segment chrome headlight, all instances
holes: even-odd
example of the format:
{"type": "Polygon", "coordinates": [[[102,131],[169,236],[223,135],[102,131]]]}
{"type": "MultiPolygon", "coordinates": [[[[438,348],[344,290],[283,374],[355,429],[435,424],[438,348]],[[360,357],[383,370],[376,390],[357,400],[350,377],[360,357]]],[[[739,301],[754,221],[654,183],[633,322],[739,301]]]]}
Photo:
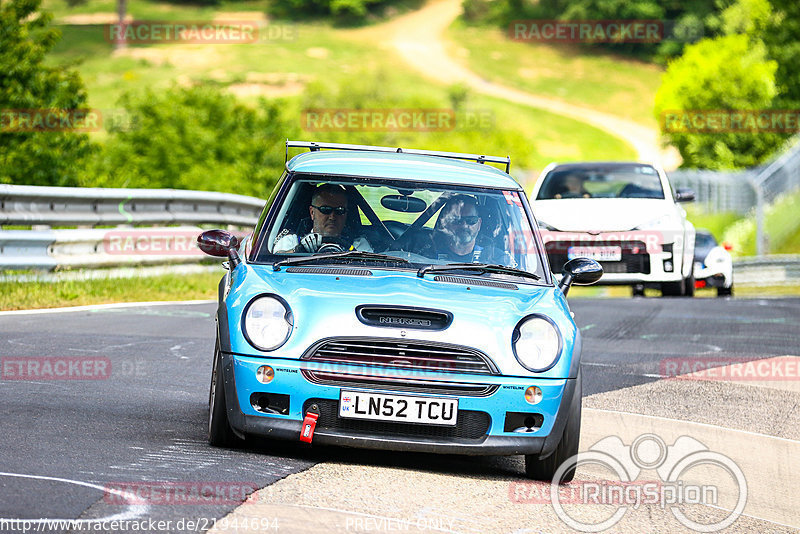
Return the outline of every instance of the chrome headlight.
{"type": "Polygon", "coordinates": [[[549,320],[542,316],[530,316],[522,321],[515,329],[512,341],[515,356],[522,366],[533,372],[543,372],[554,365],[560,353],[562,344],[560,335],[555,325],[549,320]]]}
{"type": "Polygon", "coordinates": [[[252,300],[245,309],[242,322],[244,335],[250,344],[261,351],[269,351],[277,349],[285,343],[288,338],[293,326],[293,317],[287,305],[279,298],[269,295],[262,295],[252,300]]]}

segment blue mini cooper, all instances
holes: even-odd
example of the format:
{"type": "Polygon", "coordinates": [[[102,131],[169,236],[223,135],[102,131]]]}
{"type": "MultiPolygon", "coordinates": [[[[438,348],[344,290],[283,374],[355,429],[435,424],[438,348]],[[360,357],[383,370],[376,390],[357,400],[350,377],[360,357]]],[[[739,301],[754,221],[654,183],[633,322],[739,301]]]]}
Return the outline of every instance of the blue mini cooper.
{"type": "MultiPolygon", "coordinates": [[[[474,455],[525,455],[527,476],[549,481],[563,461],[577,453],[581,416],[581,339],[565,298],[571,284],[592,284],[603,274],[596,261],[578,257],[565,264],[558,285],[552,277],[536,223],[522,188],[507,174],[510,158],[393,148],[288,141],[286,146],[311,149],[289,160],[254,229],[242,242],[226,230],[207,230],[198,239],[199,247],[212,256],[227,257],[229,271],[219,285],[216,344],[209,400],[209,443],[229,447],[249,435],[350,447],[474,455]],[[506,165],[504,171],[486,163],[506,165]]],[[[575,472],[567,472],[560,480],[569,481],[575,472]]]]}

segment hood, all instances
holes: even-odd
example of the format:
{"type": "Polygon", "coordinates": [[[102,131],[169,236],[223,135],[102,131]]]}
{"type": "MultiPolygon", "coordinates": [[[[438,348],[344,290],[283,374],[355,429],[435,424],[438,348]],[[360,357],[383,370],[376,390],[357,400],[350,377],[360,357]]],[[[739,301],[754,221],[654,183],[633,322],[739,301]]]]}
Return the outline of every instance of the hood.
{"type": "MultiPolygon", "coordinates": [[[[540,313],[550,316],[558,323],[566,342],[570,346],[576,334],[564,297],[556,286],[541,286],[520,282],[515,289],[436,281],[432,273],[418,279],[416,270],[392,271],[369,266],[372,276],[346,274],[351,268],[336,269],[336,274],[315,274],[299,272],[274,271],[270,265],[252,265],[243,263],[234,271],[230,293],[226,300],[230,321],[232,351],[244,354],[258,354],[240,334],[242,310],[251,299],[261,294],[270,293],[280,296],[292,311],[294,328],[285,345],[270,353],[271,357],[298,359],[311,346],[321,339],[347,336],[429,341],[474,347],[490,355],[501,370],[508,374],[519,375],[524,371],[511,352],[512,332],[519,321],[531,313],[540,313]],[[378,326],[361,323],[355,309],[362,305],[412,307],[443,311],[452,314],[452,323],[443,330],[418,329],[411,326],[378,326]]],[[[569,370],[560,366],[552,370],[554,375],[569,370]]]]}
{"type": "Polygon", "coordinates": [[[627,231],[665,216],[675,217],[674,203],[668,200],[659,199],[580,198],[575,199],[539,200],[533,202],[533,211],[538,221],[546,224],[560,231],[578,232],[585,231],[627,231]]]}

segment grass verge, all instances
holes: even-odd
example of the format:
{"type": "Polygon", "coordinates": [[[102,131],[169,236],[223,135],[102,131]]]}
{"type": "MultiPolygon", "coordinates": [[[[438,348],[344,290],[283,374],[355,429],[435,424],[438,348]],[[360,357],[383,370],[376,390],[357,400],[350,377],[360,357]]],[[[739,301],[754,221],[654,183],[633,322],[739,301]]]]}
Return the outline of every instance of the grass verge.
{"type": "MultiPolygon", "coordinates": [[[[245,104],[252,104],[260,97],[282,99],[286,116],[295,118],[302,129],[303,108],[454,108],[452,88],[428,82],[407,67],[396,64],[388,67],[386,53],[367,40],[321,23],[292,23],[296,30],[294,39],[247,44],[209,45],[178,44],[130,47],[117,55],[104,37],[102,26],[62,26],[63,37],[49,60],[56,64],[76,63],[87,88],[91,107],[114,111],[120,96],[127,92],[139,92],[146,88],[161,91],[177,85],[212,85],[234,94],[245,104]]],[[[552,160],[635,159],[635,151],[623,141],[584,123],[542,110],[527,108],[467,91],[459,100],[459,105],[489,119],[489,126],[459,126],[452,130],[426,132],[306,131],[304,137],[316,140],[435,149],[460,152],[512,154],[514,168],[541,169],[552,160]]],[[[92,134],[101,142],[105,132],[92,134]]]]}
{"type": "Polygon", "coordinates": [[[119,279],[69,280],[50,282],[26,282],[6,281],[0,282],[0,310],[34,309],[56,307],[129,302],[212,299],[216,298],[218,284],[221,277],[218,273],[181,274],[119,279]]]}

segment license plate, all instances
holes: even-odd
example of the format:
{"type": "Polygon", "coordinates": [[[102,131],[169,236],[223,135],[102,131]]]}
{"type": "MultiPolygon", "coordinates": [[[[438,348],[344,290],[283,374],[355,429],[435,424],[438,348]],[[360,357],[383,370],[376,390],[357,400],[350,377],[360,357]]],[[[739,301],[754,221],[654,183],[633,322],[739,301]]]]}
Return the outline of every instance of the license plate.
{"type": "Polygon", "coordinates": [[[568,248],[568,259],[583,257],[599,261],[621,261],[622,257],[621,246],[576,246],[568,248]]]}
{"type": "Polygon", "coordinates": [[[340,395],[339,412],[339,417],[386,421],[451,426],[457,425],[458,400],[454,399],[393,395],[363,392],[341,391],[340,395]]]}

